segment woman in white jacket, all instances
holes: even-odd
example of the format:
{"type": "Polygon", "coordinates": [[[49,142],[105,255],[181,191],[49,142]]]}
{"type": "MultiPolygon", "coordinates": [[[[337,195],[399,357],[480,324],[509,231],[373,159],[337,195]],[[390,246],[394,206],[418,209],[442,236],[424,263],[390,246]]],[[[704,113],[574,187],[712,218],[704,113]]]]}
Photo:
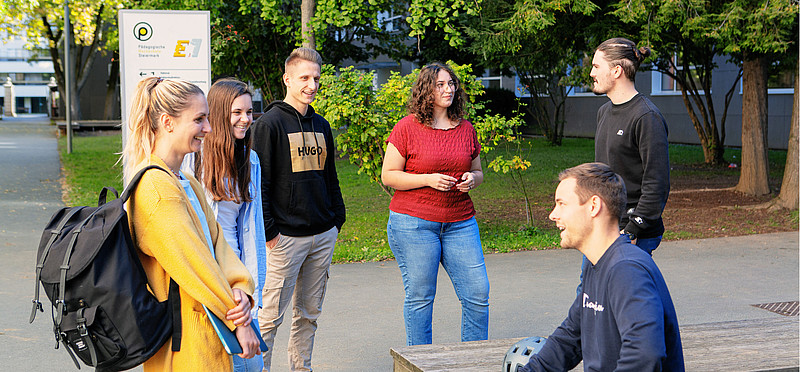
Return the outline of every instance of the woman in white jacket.
{"type": "MultiPolygon", "coordinates": [[[[185,159],[182,169],[194,174],[205,190],[207,198],[222,229],[226,240],[250,272],[255,283],[254,300],[252,314],[255,319],[262,304],[261,294],[266,272],[266,249],[260,187],[260,163],[255,152],[251,150],[251,140],[249,128],[252,123],[252,93],[244,82],[228,78],[217,80],[208,91],[210,133],[206,134],[201,152],[189,154],[185,159]]],[[[242,359],[234,355],[234,372],[262,371],[263,366],[262,358],[242,359]]]]}

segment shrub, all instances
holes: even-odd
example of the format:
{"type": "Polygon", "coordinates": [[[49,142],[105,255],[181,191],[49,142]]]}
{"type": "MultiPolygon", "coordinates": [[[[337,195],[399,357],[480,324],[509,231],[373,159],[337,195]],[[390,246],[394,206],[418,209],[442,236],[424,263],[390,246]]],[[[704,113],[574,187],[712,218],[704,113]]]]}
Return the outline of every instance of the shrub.
{"type": "MultiPolygon", "coordinates": [[[[404,76],[393,72],[387,82],[375,91],[373,86],[374,72],[359,71],[351,66],[337,70],[332,66],[326,64],[323,68],[315,109],[330,122],[333,127],[343,129],[342,133],[337,136],[337,148],[349,157],[350,162],[358,166],[358,173],[367,175],[373,182],[378,182],[386,193],[391,194],[393,190],[381,183],[380,175],[385,148],[385,142],[395,124],[407,114],[406,108],[412,86],[419,72],[419,68],[404,76]]],[[[472,73],[471,65],[457,65],[449,60],[448,64],[457,75],[467,96],[466,108],[466,118],[472,122],[476,130],[484,154],[503,143],[518,143],[519,139],[514,130],[524,123],[519,115],[511,116],[492,114],[485,109],[484,104],[478,97],[484,94],[484,88],[472,73]]],[[[524,169],[531,164],[517,156],[510,160],[499,158],[492,161],[491,168],[505,173],[512,169],[524,169]]]]}

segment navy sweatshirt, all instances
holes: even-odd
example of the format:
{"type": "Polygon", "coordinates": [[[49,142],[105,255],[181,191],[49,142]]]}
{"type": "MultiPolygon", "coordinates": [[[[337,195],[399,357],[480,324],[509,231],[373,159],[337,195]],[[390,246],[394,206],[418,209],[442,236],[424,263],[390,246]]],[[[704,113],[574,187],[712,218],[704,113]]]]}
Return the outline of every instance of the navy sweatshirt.
{"type": "Polygon", "coordinates": [[[583,273],[583,290],[570,308],[568,316],[547,340],[543,348],[521,371],[566,371],[572,369],[583,359],[584,371],[684,371],[684,363],[677,316],[667,286],[657,266],[649,255],[633,244],[623,235],[612,244],[595,265],[588,265],[583,273]]]}
{"type": "Polygon", "coordinates": [[[340,230],[345,221],[345,207],[340,189],[334,161],[335,149],[330,124],[309,105],[306,115],[302,115],[292,106],[282,101],[274,101],[268,106],[266,112],[252,125],[253,150],[257,153],[261,163],[262,177],[262,199],[266,240],[271,240],[279,233],[289,236],[309,236],[324,232],[335,226],[340,230]]]}
{"type": "Polygon", "coordinates": [[[664,228],[661,216],[668,197],[670,186],[669,176],[668,133],[666,122],[657,107],[647,98],[640,93],[627,102],[617,105],[609,101],[598,110],[595,140],[595,160],[609,165],[615,173],[619,174],[624,180],[627,192],[627,208],[621,219],[620,228],[640,238],[653,238],[663,234],[664,228]]]}

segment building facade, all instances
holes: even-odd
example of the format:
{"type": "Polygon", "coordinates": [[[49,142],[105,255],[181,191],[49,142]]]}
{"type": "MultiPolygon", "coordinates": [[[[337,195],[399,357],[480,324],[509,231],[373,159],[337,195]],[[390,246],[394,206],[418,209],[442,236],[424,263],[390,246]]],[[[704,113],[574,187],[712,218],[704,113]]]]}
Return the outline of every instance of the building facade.
{"type": "Polygon", "coordinates": [[[52,114],[50,109],[53,98],[57,99],[57,93],[51,94],[51,87],[55,85],[53,64],[48,55],[43,49],[32,51],[25,48],[25,40],[14,38],[4,41],[0,47],[0,84],[3,84],[3,93],[0,97],[0,104],[3,108],[3,114],[11,115],[31,113],[36,114],[52,114]]]}

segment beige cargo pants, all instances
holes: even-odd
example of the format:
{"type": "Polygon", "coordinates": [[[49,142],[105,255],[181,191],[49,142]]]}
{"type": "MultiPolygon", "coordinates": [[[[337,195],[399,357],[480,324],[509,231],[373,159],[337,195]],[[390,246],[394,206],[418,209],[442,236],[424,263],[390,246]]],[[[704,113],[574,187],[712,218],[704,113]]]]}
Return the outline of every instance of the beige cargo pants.
{"type": "Polygon", "coordinates": [[[265,372],[270,370],[275,335],[284,318],[284,314],[291,300],[293,304],[293,312],[288,349],[289,365],[292,371],[311,371],[311,360],[314,338],[317,327],[317,320],[321,312],[334,247],[338,234],[336,226],[327,231],[313,236],[295,237],[281,235],[275,247],[267,252],[267,272],[262,294],[263,298],[263,307],[259,312],[258,320],[263,339],[269,348],[263,355],[265,372]]]}

